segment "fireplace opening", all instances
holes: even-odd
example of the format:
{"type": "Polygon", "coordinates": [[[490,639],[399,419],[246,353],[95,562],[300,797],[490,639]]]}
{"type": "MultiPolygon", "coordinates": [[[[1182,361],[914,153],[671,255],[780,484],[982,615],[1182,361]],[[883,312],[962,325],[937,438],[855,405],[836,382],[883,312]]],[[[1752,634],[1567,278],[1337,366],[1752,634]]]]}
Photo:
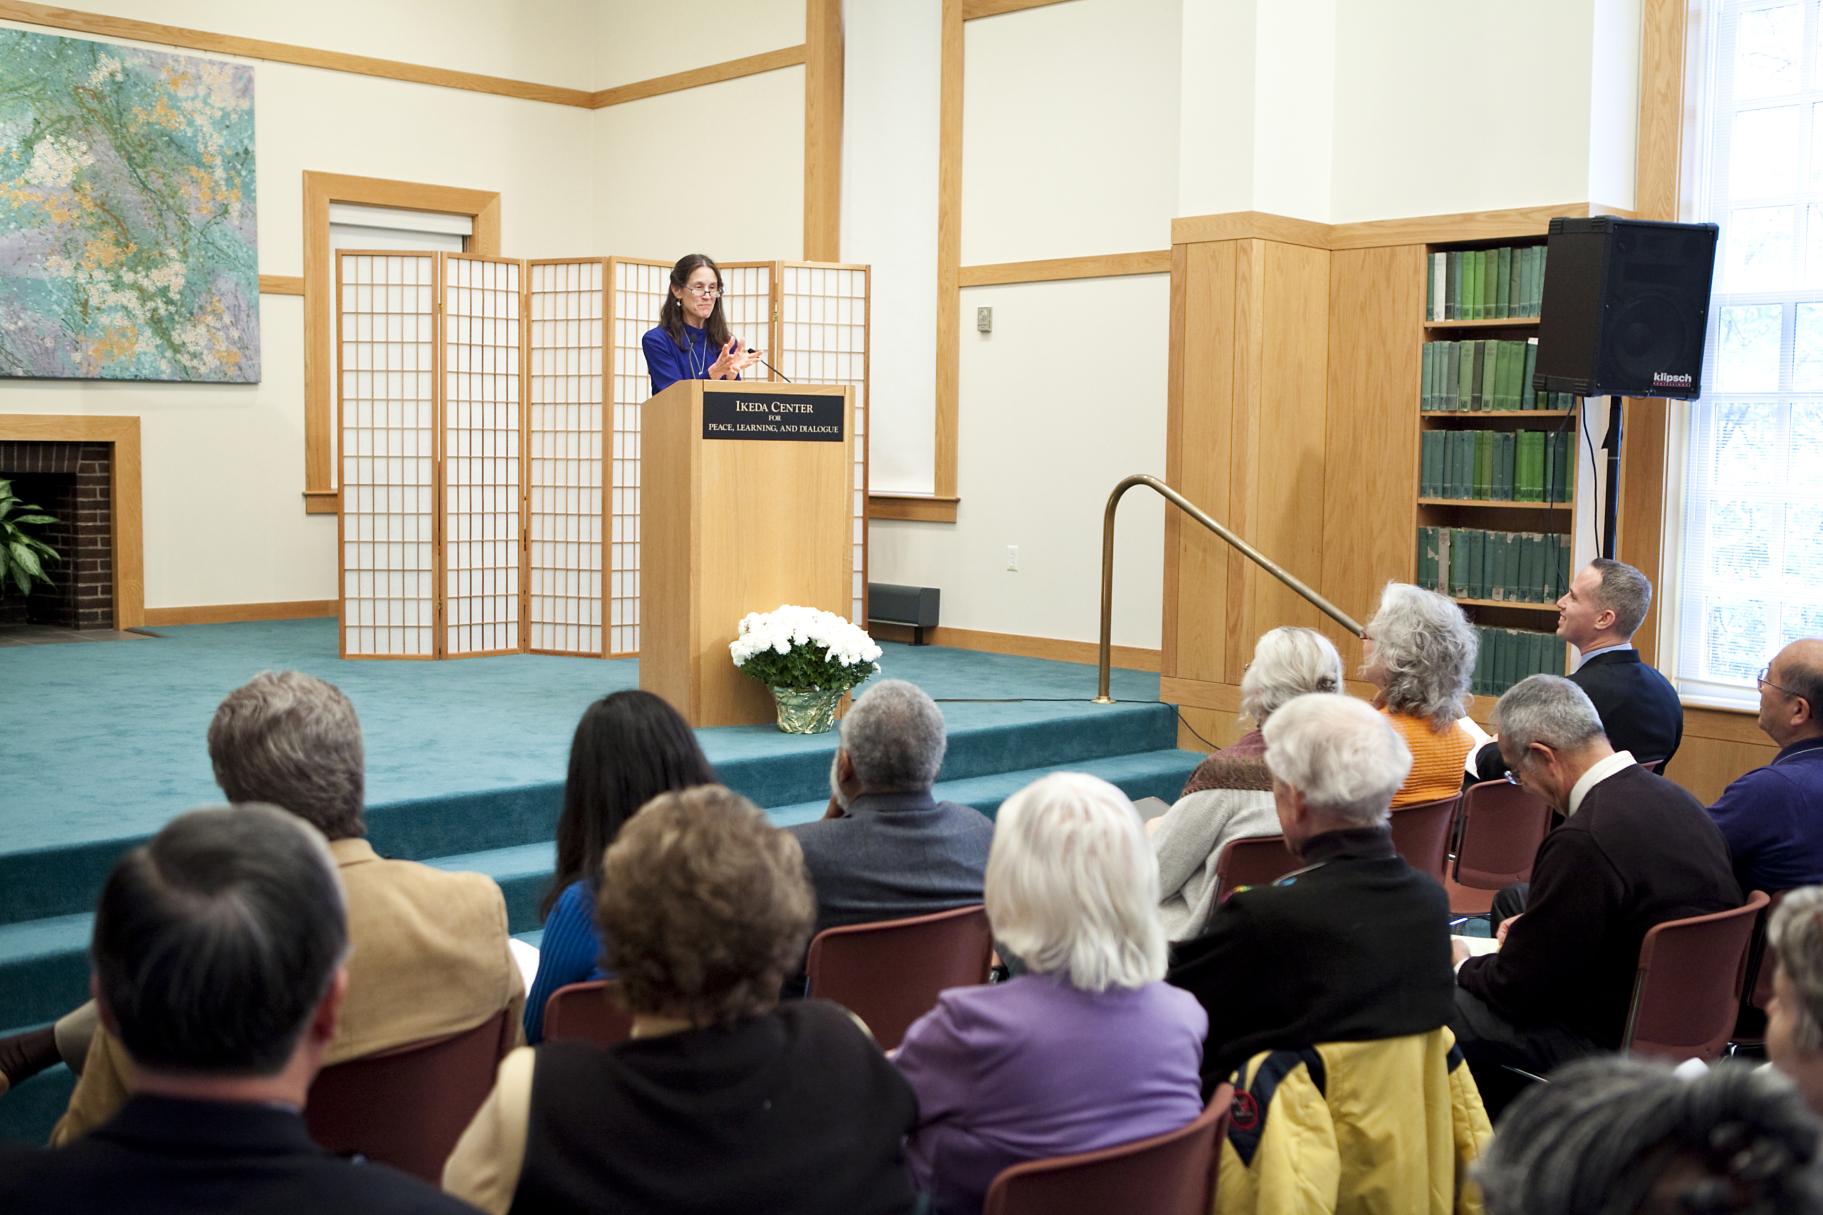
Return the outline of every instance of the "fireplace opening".
{"type": "Polygon", "coordinates": [[[115,627],[111,443],[82,441],[0,441],[0,479],[11,480],[15,495],[56,518],[56,524],[34,526],[34,533],[62,557],[47,570],[53,581],[22,597],[9,576],[0,587],[0,625],[41,625],[80,630],[109,630],[115,627]]]}

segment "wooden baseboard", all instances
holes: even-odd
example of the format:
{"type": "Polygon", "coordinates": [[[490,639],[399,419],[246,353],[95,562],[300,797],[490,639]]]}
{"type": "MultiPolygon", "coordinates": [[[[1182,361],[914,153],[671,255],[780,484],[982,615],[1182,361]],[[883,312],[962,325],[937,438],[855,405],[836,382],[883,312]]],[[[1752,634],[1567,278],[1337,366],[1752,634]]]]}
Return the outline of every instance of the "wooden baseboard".
{"type": "Polygon", "coordinates": [[[339,613],[337,600],[198,605],[145,609],[145,623],[149,626],[165,626],[195,624],[301,619],[334,618],[339,613]]]}
{"type": "MultiPolygon", "coordinates": [[[[954,648],[1067,662],[1093,664],[1098,661],[1098,646],[1094,643],[946,627],[939,627],[926,632],[926,643],[954,648]]],[[[1160,664],[1160,650],[1119,645],[1112,647],[1112,666],[1156,673],[1160,664]]],[[[868,627],[876,639],[909,643],[913,637],[911,627],[872,621],[868,627]]],[[[1094,696],[1092,683],[1085,691],[1085,698],[1094,696]]]]}

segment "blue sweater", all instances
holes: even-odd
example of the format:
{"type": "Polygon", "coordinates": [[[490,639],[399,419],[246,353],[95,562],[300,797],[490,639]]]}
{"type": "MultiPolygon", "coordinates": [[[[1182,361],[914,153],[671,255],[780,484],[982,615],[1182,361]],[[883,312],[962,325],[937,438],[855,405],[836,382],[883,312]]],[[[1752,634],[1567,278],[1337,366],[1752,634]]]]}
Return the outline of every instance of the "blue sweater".
{"type": "Polygon", "coordinates": [[[684,334],[690,350],[680,349],[671,336],[662,326],[653,327],[642,336],[642,347],[650,374],[652,395],[656,395],[680,379],[710,379],[709,369],[720,355],[720,350],[709,343],[705,329],[684,325],[684,334]]]}
{"type": "Polygon", "coordinates": [[[1770,764],[1750,771],[1733,781],[1708,811],[1727,841],[1737,879],[1744,892],[1756,889],[1772,892],[1823,882],[1823,738],[1797,741],[1782,749],[1770,764]]]}
{"type": "Polygon", "coordinates": [[[545,1006],[553,992],[568,984],[609,977],[599,966],[602,947],[593,918],[594,904],[593,894],[586,880],[578,880],[564,889],[546,920],[540,950],[538,969],[524,1009],[525,1036],[529,1045],[542,1041],[545,1006]]]}

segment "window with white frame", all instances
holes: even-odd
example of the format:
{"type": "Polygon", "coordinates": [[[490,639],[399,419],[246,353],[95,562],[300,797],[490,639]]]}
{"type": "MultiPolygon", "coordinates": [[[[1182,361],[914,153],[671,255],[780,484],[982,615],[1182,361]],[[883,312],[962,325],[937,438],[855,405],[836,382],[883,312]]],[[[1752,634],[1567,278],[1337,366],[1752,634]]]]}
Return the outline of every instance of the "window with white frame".
{"type": "Polygon", "coordinates": [[[1701,400],[1690,404],[1683,433],[1685,465],[1675,601],[1668,605],[1677,636],[1675,668],[1679,691],[1698,701],[1745,704],[1757,700],[1756,673],[1787,640],[1823,634],[1823,159],[1823,15],[1819,0],[1708,0],[1692,15],[1693,124],[1684,194],[1684,219],[1715,221],[1721,227],[1701,400]]]}

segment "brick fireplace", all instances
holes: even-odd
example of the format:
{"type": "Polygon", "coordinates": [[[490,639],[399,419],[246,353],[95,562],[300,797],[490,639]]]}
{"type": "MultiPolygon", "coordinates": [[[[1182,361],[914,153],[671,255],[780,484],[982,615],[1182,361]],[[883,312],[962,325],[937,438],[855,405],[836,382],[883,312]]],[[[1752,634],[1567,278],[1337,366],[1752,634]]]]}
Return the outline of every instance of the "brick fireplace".
{"type": "Polygon", "coordinates": [[[55,585],[37,587],[29,597],[20,595],[9,578],[0,592],[0,624],[34,624],[86,630],[136,627],[144,623],[139,490],[138,418],[0,414],[0,477],[12,482],[15,494],[58,520],[34,529],[63,559],[48,568],[55,585]]]}

